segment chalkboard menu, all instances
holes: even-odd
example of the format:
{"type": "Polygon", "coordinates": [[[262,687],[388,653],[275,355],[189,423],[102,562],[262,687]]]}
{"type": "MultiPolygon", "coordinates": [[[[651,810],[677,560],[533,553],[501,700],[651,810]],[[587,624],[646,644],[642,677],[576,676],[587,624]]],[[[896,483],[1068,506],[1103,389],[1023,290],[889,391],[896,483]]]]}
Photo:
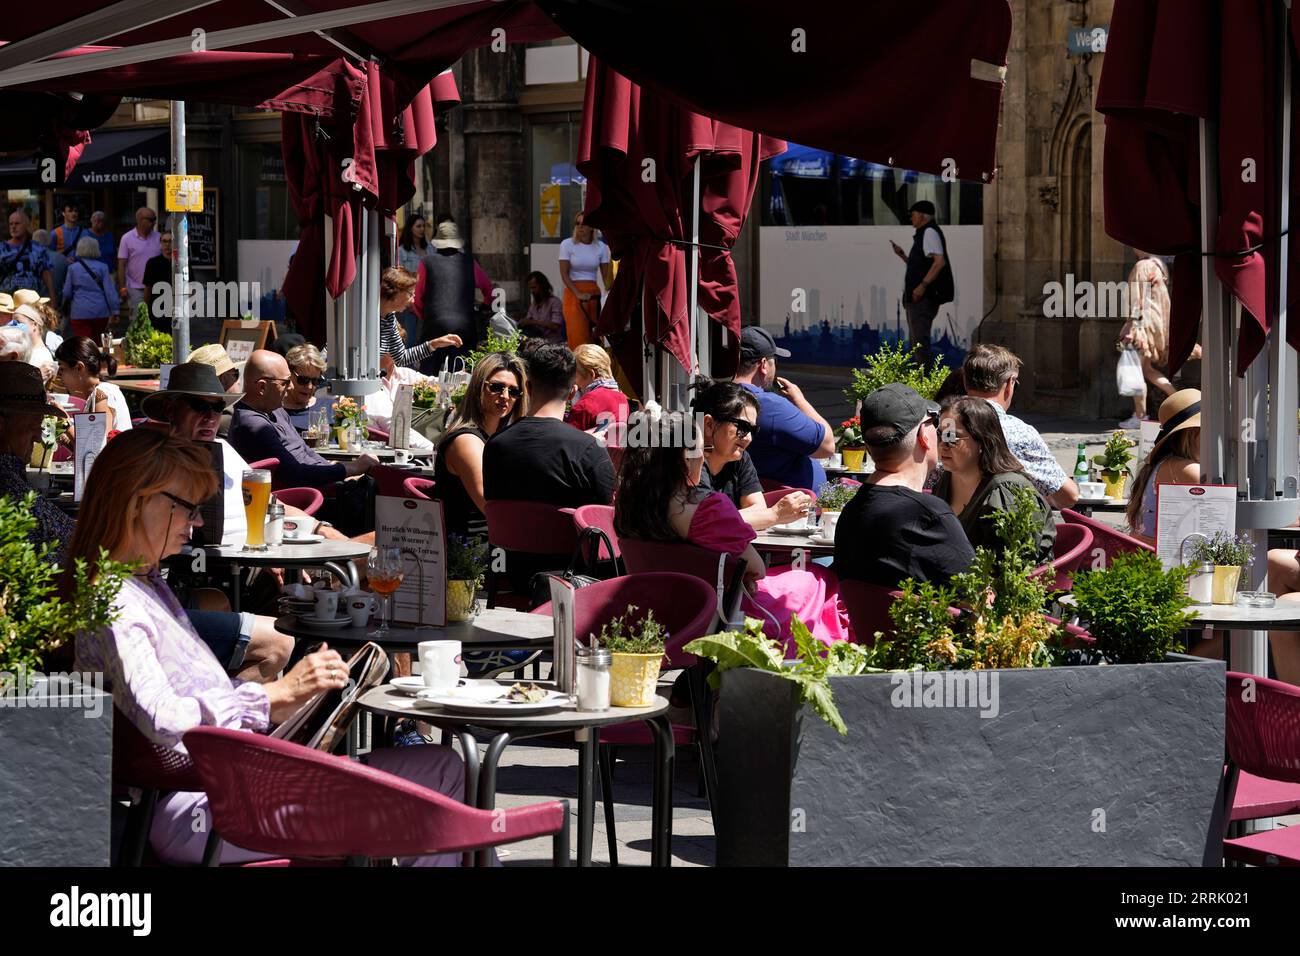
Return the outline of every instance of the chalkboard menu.
{"type": "Polygon", "coordinates": [[[204,190],[204,211],[200,213],[188,213],[189,235],[189,260],[191,269],[219,269],[219,251],[220,241],[218,203],[219,189],[207,186],[204,190]]]}

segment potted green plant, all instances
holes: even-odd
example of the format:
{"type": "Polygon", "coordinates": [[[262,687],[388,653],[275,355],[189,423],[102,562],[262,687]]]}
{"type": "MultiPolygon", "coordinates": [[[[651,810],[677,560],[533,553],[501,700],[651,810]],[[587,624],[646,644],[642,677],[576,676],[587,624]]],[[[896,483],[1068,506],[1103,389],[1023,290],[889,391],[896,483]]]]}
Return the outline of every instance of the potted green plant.
{"type": "Polygon", "coordinates": [[[138,368],[160,368],[162,364],[173,361],[173,340],[170,334],[155,329],[150,321],[148,304],[142,301],[137,308],[135,315],[127,330],[123,340],[123,350],[127,363],[138,368]]]}
{"type": "Polygon", "coordinates": [[[1180,566],[1167,569],[1153,552],[1144,551],[1117,555],[1106,569],[1079,572],[1073,579],[1073,603],[1080,619],[1094,639],[1094,648],[1108,664],[1153,663],[1163,661],[1174,648],[1178,635],[1195,617],[1185,610],[1192,602],[1185,590],[1192,569],[1180,566]]]}
{"type": "Polygon", "coordinates": [[[1208,566],[1213,568],[1210,602],[1216,604],[1234,604],[1242,571],[1253,564],[1254,550],[1249,533],[1243,532],[1235,536],[1221,530],[1211,537],[1194,540],[1188,552],[1193,566],[1208,566]]]}
{"type": "Polygon", "coordinates": [[[924,397],[932,399],[947,378],[949,371],[940,358],[936,358],[931,369],[927,371],[923,364],[915,357],[920,345],[907,349],[901,342],[894,345],[884,344],[872,355],[864,357],[864,368],[852,370],[852,381],[844,393],[849,399],[859,403],[870,393],[887,384],[899,382],[907,385],[924,397]]]}
{"type": "Polygon", "coordinates": [[[1099,466],[1099,472],[1105,484],[1105,492],[1108,497],[1115,499],[1123,499],[1128,475],[1128,468],[1134,457],[1131,450],[1137,443],[1125,435],[1124,431],[1116,430],[1107,441],[1101,454],[1093,456],[1093,463],[1099,466]]]}
{"type": "Polygon", "coordinates": [[[470,620],[477,609],[476,594],[485,577],[489,562],[489,549],[486,540],[473,536],[448,535],[446,614],[448,622],[460,622],[470,620]]]}
{"type": "Polygon", "coordinates": [[[58,443],[59,438],[68,430],[70,423],[69,419],[52,416],[45,416],[42,421],[41,432],[39,442],[33,443],[31,466],[40,469],[49,469],[52,463],[53,455],[58,443]]]}
{"type": "Polygon", "coordinates": [[[629,605],[624,614],[609,621],[603,626],[597,642],[611,652],[611,705],[621,707],[644,707],[653,704],[668,634],[662,624],[654,619],[652,611],[647,610],[644,615],[638,615],[636,606],[629,605]]]}
{"type": "Polygon", "coordinates": [[[842,453],[845,470],[852,472],[858,472],[862,470],[866,447],[859,415],[841,423],[840,427],[836,431],[836,438],[837,448],[842,453]]]}
{"type": "Polygon", "coordinates": [[[824,538],[833,540],[837,521],[842,510],[857,493],[858,487],[840,482],[827,482],[819,489],[817,502],[822,518],[821,534],[824,538]]]}
{"type": "Polygon", "coordinates": [[[0,775],[0,820],[6,821],[6,838],[0,841],[0,865],[108,865],[110,853],[112,698],[104,689],[102,674],[72,674],[60,670],[77,633],[101,630],[114,620],[116,597],[131,568],[102,557],[94,581],[81,559],[67,572],[73,575],[71,598],[58,590],[60,571],[50,558],[51,545],[34,545],[29,537],[36,528],[33,493],[20,498],[0,495],[0,764],[8,771],[0,775]]]}

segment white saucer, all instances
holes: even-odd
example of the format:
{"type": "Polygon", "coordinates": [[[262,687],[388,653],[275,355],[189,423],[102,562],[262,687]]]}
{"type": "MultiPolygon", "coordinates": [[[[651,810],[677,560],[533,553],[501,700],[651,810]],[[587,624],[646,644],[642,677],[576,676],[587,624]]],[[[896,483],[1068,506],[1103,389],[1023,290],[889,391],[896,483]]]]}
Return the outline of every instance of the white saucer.
{"type": "Polygon", "coordinates": [[[808,537],[808,543],[816,545],[833,546],[836,541],[832,538],[827,538],[819,534],[808,537]]]}
{"type": "Polygon", "coordinates": [[[318,544],[324,541],[324,536],[317,534],[300,535],[295,538],[283,538],[283,545],[301,545],[318,544]]]}
{"type": "Polygon", "coordinates": [[[351,616],[336,617],[330,620],[323,620],[318,618],[313,615],[297,615],[300,622],[314,628],[333,629],[340,629],[351,624],[351,616]]]}
{"type": "Polygon", "coordinates": [[[804,519],[800,519],[796,522],[774,525],[767,529],[768,533],[783,535],[800,536],[807,535],[809,530],[806,525],[804,519]]]}

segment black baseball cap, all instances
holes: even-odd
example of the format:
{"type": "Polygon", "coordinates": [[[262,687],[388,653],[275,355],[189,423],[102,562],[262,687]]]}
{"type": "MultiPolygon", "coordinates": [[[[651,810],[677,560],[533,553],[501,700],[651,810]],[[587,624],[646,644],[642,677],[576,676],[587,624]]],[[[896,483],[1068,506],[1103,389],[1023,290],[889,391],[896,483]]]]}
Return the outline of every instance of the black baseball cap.
{"type": "Polygon", "coordinates": [[[864,432],[882,426],[892,426],[900,439],[928,417],[941,411],[938,404],[921,396],[913,389],[901,383],[890,383],[872,392],[863,400],[860,414],[861,426],[864,432]]]}
{"type": "Polygon", "coordinates": [[[791,354],[788,350],[779,348],[776,344],[772,335],[760,326],[750,326],[743,329],[740,338],[740,348],[742,360],[750,361],[758,359],[773,357],[789,358],[791,354]]]}
{"type": "Polygon", "coordinates": [[[932,217],[936,215],[936,207],[931,201],[925,200],[918,200],[909,207],[909,214],[913,212],[917,212],[928,215],[932,217]]]}

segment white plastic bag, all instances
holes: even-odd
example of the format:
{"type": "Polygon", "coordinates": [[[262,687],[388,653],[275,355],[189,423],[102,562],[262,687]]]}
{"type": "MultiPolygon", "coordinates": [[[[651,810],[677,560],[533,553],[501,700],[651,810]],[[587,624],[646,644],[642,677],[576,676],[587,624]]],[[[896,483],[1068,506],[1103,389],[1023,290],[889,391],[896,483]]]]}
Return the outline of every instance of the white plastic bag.
{"type": "Polygon", "coordinates": [[[1136,348],[1126,348],[1121,352],[1117,365],[1117,386],[1119,396],[1130,397],[1142,395],[1146,390],[1140,354],[1136,348]]]}

